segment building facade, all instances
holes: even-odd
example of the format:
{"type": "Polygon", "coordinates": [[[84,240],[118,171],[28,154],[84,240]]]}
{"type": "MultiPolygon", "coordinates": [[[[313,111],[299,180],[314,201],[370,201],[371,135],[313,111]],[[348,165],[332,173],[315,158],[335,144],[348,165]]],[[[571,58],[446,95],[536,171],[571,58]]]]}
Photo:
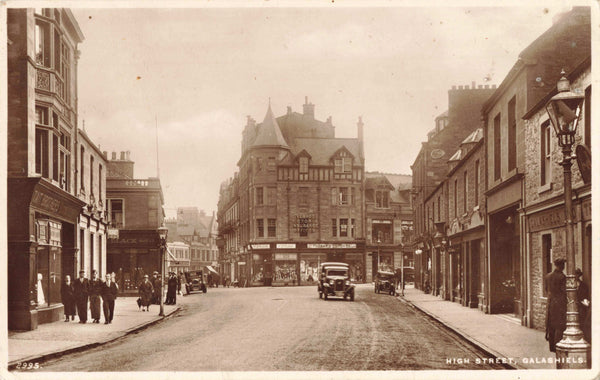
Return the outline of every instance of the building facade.
{"type": "Polygon", "coordinates": [[[80,129],[77,138],[77,180],[78,198],[86,203],[81,212],[77,232],[77,243],[78,251],[74,258],[74,270],[70,272],[75,275],[76,269],[85,270],[86,274],[90,277],[92,270],[97,270],[100,279],[107,273],[106,263],[107,241],[107,231],[109,220],[106,195],[106,177],[107,161],[105,153],[101,152],[84,131],[80,129]]]}
{"type": "Polygon", "coordinates": [[[114,151],[108,163],[106,190],[111,229],[119,230],[117,236],[108,240],[107,247],[107,271],[116,272],[121,291],[136,291],[139,284],[143,279],[143,274],[150,274],[154,271],[161,271],[162,266],[158,230],[164,220],[164,212],[163,208],[164,200],[159,178],[135,179],[134,174],[134,163],[130,158],[129,152],[121,152],[119,159],[114,151]]]}
{"type": "MultiPolygon", "coordinates": [[[[525,230],[527,243],[523,250],[528,264],[527,278],[527,326],[541,330],[544,329],[547,303],[547,296],[544,275],[552,271],[552,262],[558,258],[566,258],[566,241],[565,214],[563,187],[563,169],[559,164],[562,159],[562,152],[549,120],[545,105],[552,96],[557,93],[553,90],[525,114],[525,138],[528,143],[525,149],[525,166],[532,169],[525,172],[524,213],[525,230]]],[[[583,111],[575,139],[573,150],[579,157],[572,167],[574,242],[576,265],[583,273],[583,280],[592,290],[592,232],[590,167],[584,158],[591,149],[591,57],[587,57],[584,61],[568,74],[572,90],[585,96],[583,111]]]]}
{"type": "MultiPolygon", "coordinates": [[[[443,220],[434,222],[433,211],[438,210],[438,206],[432,207],[439,196],[448,195],[442,188],[448,173],[448,162],[465,137],[480,127],[480,110],[482,105],[495,90],[495,85],[477,85],[473,82],[470,86],[453,86],[448,92],[448,111],[435,118],[435,126],[428,134],[428,140],[422,143],[421,149],[411,167],[413,182],[412,188],[414,223],[415,233],[410,244],[415,249],[415,286],[420,289],[429,289],[439,292],[441,288],[441,269],[444,264],[441,251],[444,247],[440,243],[440,239],[434,240],[434,236],[444,235],[448,225],[440,224],[443,220]],[[430,198],[433,192],[443,191],[443,194],[435,195],[435,200],[430,198]],[[432,270],[436,273],[435,284],[432,284],[432,270]]],[[[438,216],[442,215],[441,205],[438,216]]]]}
{"type": "Polygon", "coordinates": [[[237,279],[242,286],[248,282],[246,276],[247,270],[245,257],[241,248],[241,238],[239,226],[239,188],[238,173],[235,173],[233,178],[228,179],[221,184],[220,191],[217,216],[218,220],[218,235],[219,261],[222,274],[228,276],[233,280],[237,279]]]}
{"type": "Polygon", "coordinates": [[[78,47],[84,37],[72,13],[67,9],[7,9],[7,36],[8,104],[7,145],[8,283],[8,329],[27,330],[37,329],[38,324],[55,321],[62,317],[63,309],[59,285],[66,274],[73,275],[76,270],[79,216],[86,202],[78,197],[79,193],[76,167],[77,161],[77,71],[78,47]]]}
{"type": "Polygon", "coordinates": [[[166,259],[167,267],[167,272],[173,272],[178,274],[181,272],[189,272],[191,268],[190,263],[190,245],[184,242],[178,241],[167,243],[167,249],[168,251],[166,259]]]}
{"type": "Polygon", "coordinates": [[[410,191],[412,180],[411,175],[406,175],[372,172],[367,172],[365,182],[366,248],[367,254],[365,278],[356,278],[360,282],[372,282],[378,270],[394,272],[403,266],[412,268],[412,252],[404,250],[404,243],[408,240],[412,227],[412,210],[410,202],[410,191]]]}
{"type": "Polygon", "coordinates": [[[525,122],[522,117],[548,93],[548,86],[554,86],[559,78],[561,67],[570,72],[590,54],[590,10],[586,7],[576,7],[572,10],[556,19],[554,25],[522,51],[516,63],[498,88],[482,108],[484,124],[485,153],[487,158],[485,167],[487,210],[486,230],[488,253],[488,265],[489,313],[511,314],[524,324],[528,324],[526,307],[528,290],[526,271],[528,264],[524,249],[527,245],[525,228],[524,201],[524,183],[526,142],[524,138],[525,122]]]}
{"type": "MultiPolygon", "coordinates": [[[[268,285],[297,285],[312,284],[316,281],[318,264],[327,261],[346,261],[354,268],[354,278],[366,278],[364,211],[364,159],[362,138],[363,122],[358,120],[358,138],[336,138],[331,118],[324,122],[315,119],[314,106],[306,100],[301,114],[288,109],[285,115],[275,118],[269,106],[263,122],[258,124],[250,116],[242,134],[242,154],[238,164],[239,168],[238,183],[239,198],[238,202],[240,241],[238,259],[243,258],[245,273],[248,283],[255,286],[268,285]]],[[[229,209],[227,201],[222,200],[223,212],[229,209]]],[[[224,247],[224,233],[219,240],[224,247]]]]}

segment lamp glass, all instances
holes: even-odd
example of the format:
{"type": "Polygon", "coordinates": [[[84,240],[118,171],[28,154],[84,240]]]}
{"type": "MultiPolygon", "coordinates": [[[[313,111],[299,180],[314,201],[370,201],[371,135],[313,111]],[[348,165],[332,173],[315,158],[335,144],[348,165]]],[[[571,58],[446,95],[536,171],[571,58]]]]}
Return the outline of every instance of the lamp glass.
{"type": "Polygon", "coordinates": [[[576,131],[581,114],[581,110],[585,96],[568,91],[569,92],[562,92],[554,96],[546,105],[546,109],[552,124],[555,134],[559,137],[566,134],[574,135],[576,131]]]}
{"type": "Polygon", "coordinates": [[[166,240],[168,232],[168,227],[167,229],[164,225],[158,228],[159,237],[164,240],[166,240]]]}

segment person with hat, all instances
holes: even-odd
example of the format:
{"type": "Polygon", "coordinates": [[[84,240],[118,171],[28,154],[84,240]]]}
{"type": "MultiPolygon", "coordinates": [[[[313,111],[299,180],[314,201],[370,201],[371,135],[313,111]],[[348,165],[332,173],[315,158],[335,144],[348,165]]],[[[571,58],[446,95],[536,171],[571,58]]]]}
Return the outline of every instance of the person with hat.
{"type": "Polygon", "coordinates": [[[74,291],[73,283],[71,281],[71,277],[67,274],[64,281],[61,285],[61,300],[64,306],[65,322],[69,322],[69,316],[73,320],[76,313],[76,307],[74,291]]]}
{"type": "Polygon", "coordinates": [[[111,324],[114,314],[114,310],[115,300],[117,297],[118,288],[113,278],[111,278],[111,274],[107,273],[105,277],[106,277],[106,281],[102,285],[101,295],[102,295],[104,317],[105,319],[105,324],[111,324]]]}
{"type": "Polygon", "coordinates": [[[580,268],[576,268],[575,274],[577,285],[577,301],[578,309],[580,326],[584,336],[585,341],[591,344],[591,298],[589,288],[587,284],[582,280],[583,273],[580,268]]]}
{"type": "Polygon", "coordinates": [[[170,272],[169,274],[169,278],[167,284],[168,285],[167,292],[166,300],[165,304],[170,305],[175,305],[176,303],[176,296],[178,280],[177,279],[174,272],[170,272]]]}
{"type": "Polygon", "coordinates": [[[151,281],[153,288],[152,301],[151,299],[152,304],[160,304],[160,300],[162,287],[162,281],[159,277],[159,275],[158,271],[154,271],[153,273],[153,277],[151,281]]]}
{"type": "Polygon", "coordinates": [[[145,311],[149,311],[149,307],[152,302],[152,300],[154,289],[152,284],[149,280],[149,275],[145,274],[142,282],[139,287],[139,294],[141,302],[142,310],[145,311]],[[142,308],[146,308],[145,310],[142,308]]]}
{"type": "Polygon", "coordinates": [[[549,348],[551,352],[556,352],[556,344],[562,339],[563,333],[566,328],[567,294],[566,293],[566,277],[563,271],[565,267],[565,259],[559,258],[554,261],[555,268],[554,271],[546,275],[547,305],[546,332],[545,338],[549,343],[549,348]]]}
{"type": "Polygon", "coordinates": [[[79,270],[79,278],[75,280],[73,285],[75,301],[77,306],[77,311],[79,318],[79,323],[86,323],[87,321],[88,298],[89,292],[89,282],[87,278],[85,278],[85,270],[79,270]]]}
{"type": "Polygon", "coordinates": [[[102,281],[98,278],[98,274],[96,270],[92,270],[92,278],[90,282],[89,289],[90,306],[91,316],[93,320],[93,323],[99,323],[101,315],[101,303],[102,281]]]}

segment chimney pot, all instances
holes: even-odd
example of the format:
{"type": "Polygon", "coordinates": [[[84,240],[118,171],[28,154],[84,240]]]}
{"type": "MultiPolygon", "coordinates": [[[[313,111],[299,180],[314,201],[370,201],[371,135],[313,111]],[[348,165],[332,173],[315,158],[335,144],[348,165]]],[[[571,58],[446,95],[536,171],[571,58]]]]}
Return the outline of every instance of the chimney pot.
{"type": "Polygon", "coordinates": [[[478,89],[482,89],[483,87],[483,85],[478,85],[478,89]]]}
{"type": "Polygon", "coordinates": [[[125,160],[125,153],[126,152],[122,151],[120,153],[120,160],[125,160]]]}
{"type": "Polygon", "coordinates": [[[484,89],[489,89],[490,87],[490,86],[486,84],[484,87],[486,88],[484,89]]]}
{"type": "Polygon", "coordinates": [[[457,88],[457,86],[456,85],[452,85],[452,90],[456,90],[457,88]]]}
{"type": "Polygon", "coordinates": [[[287,113],[289,116],[292,112],[292,108],[291,106],[287,106],[287,113]]]}
{"type": "Polygon", "coordinates": [[[115,160],[117,159],[117,153],[113,151],[112,154],[112,158],[110,159],[115,160]]]}
{"type": "Polygon", "coordinates": [[[472,81],[471,88],[474,89],[476,88],[476,82],[474,81],[472,81]]]}
{"type": "Polygon", "coordinates": [[[103,151],[103,155],[106,157],[108,157],[108,152],[107,151],[103,151]]]}
{"type": "Polygon", "coordinates": [[[497,86],[495,85],[497,84],[493,84],[492,87],[492,89],[496,89],[497,86]]]}
{"type": "Polygon", "coordinates": [[[461,86],[460,84],[458,87],[458,90],[462,90],[463,88],[462,84],[461,86]]]}
{"type": "Polygon", "coordinates": [[[126,159],[129,160],[130,160],[130,151],[126,151],[126,159]]]}

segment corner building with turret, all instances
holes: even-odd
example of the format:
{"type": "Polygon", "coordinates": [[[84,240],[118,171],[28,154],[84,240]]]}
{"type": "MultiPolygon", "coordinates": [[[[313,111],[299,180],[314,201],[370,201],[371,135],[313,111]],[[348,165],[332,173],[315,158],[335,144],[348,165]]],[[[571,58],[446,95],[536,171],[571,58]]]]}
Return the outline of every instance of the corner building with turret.
{"type": "MultiPolygon", "coordinates": [[[[285,286],[314,284],[317,278],[317,269],[320,263],[328,261],[342,261],[350,264],[355,279],[365,278],[364,187],[363,123],[359,117],[357,128],[357,138],[336,138],[331,116],[324,122],[315,119],[314,106],[306,98],[302,114],[295,112],[289,106],[285,115],[275,117],[269,104],[263,123],[257,123],[249,116],[242,135],[242,150],[237,181],[238,220],[235,224],[238,231],[239,246],[235,255],[223,251],[237,270],[235,278],[244,278],[248,286],[285,286]]],[[[219,202],[225,206],[232,202],[219,202]]]]}

